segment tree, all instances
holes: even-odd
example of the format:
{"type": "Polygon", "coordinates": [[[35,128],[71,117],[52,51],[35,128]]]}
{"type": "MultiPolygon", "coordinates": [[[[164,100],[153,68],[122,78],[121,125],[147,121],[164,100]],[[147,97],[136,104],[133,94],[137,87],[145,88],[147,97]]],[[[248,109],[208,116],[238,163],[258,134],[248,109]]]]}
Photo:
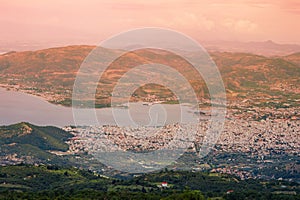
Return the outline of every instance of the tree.
{"type": "Polygon", "coordinates": [[[186,190],[182,193],[178,194],[173,194],[165,198],[162,199],[164,200],[205,200],[205,198],[200,191],[196,190],[186,190]]]}

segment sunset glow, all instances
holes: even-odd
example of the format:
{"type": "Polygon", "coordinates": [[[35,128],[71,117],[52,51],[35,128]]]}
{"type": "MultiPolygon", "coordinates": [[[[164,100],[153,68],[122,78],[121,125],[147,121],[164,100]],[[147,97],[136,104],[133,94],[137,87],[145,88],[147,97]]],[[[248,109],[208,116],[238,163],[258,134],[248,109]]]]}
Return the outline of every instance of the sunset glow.
{"type": "Polygon", "coordinates": [[[2,0],[0,10],[0,23],[1,27],[0,40],[27,41],[39,41],[81,43],[97,43],[113,34],[133,28],[153,26],[157,27],[170,28],[180,31],[201,41],[206,40],[253,41],[261,41],[272,40],[279,43],[293,43],[300,44],[300,28],[299,24],[300,14],[300,2],[296,0],[202,0],[166,0],[162,2],[157,0],[148,1],[128,0],[104,1],[91,0],[87,1],[47,0],[40,1],[36,0],[2,0]]]}

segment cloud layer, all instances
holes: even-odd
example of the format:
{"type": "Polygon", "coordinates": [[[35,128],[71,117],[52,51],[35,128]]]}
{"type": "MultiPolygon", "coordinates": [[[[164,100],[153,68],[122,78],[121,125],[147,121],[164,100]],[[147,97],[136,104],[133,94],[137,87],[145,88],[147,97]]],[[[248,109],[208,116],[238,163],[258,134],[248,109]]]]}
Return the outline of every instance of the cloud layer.
{"type": "Polygon", "coordinates": [[[2,31],[0,33],[0,40],[17,40],[74,41],[79,43],[90,42],[98,42],[113,34],[133,28],[149,26],[172,28],[187,34],[199,40],[226,40],[253,41],[273,40],[278,42],[291,43],[300,43],[300,28],[299,24],[300,18],[300,2],[296,0],[200,0],[166,0],[162,1],[156,0],[147,1],[131,0],[119,0],[111,1],[95,0],[79,1],[57,0],[45,0],[41,1],[35,0],[29,0],[25,1],[19,0],[0,0],[1,5],[0,12],[0,23],[2,31]]]}

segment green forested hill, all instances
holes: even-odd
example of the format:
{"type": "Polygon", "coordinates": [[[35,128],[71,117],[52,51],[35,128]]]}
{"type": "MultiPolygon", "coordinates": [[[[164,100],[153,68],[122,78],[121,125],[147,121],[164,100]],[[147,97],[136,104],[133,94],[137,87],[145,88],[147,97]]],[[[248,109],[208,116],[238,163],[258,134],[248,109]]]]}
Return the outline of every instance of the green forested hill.
{"type": "Polygon", "coordinates": [[[68,145],[64,142],[69,138],[73,136],[72,135],[58,128],[49,126],[47,127],[40,127],[24,122],[8,126],[0,126],[0,142],[1,146],[6,144],[11,144],[11,146],[17,145],[31,145],[36,147],[42,150],[51,150],[64,151],[68,149],[68,145]]]}
{"type": "Polygon", "coordinates": [[[50,153],[49,151],[67,151],[69,146],[65,143],[68,138],[72,137],[72,135],[58,128],[49,126],[45,127],[41,127],[33,125],[28,123],[23,122],[8,126],[0,126],[0,150],[1,164],[5,160],[12,164],[21,162],[25,161],[30,163],[41,162],[57,162],[59,163],[64,162],[62,159],[55,155],[50,153]]]}

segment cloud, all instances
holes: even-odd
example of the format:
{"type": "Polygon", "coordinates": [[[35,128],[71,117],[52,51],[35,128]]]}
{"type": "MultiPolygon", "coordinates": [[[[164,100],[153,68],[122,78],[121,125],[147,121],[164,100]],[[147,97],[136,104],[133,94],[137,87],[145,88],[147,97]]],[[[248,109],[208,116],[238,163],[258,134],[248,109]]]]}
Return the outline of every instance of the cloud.
{"type": "Polygon", "coordinates": [[[227,28],[233,30],[237,32],[251,32],[255,31],[258,27],[259,26],[255,23],[249,20],[245,19],[236,19],[228,18],[223,21],[222,25],[227,28]]]}
{"type": "Polygon", "coordinates": [[[281,9],[282,9],[287,12],[294,14],[296,14],[300,15],[300,2],[298,1],[292,0],[289,0],[285,1],[280,5],[281,9]]]}
{"type": "Polygon", "coordinates": [[[238,40],[267,40],[271,39],[279,42],[300,43],[299,37],[300,31],[299,25],[300,7],[300,0],[166,0],[162,1],[158,0],[145,1],[135,0],[117,0],[113,1],[105,0],[80,0],[76,1],[62,0],[45,0],[41,1],[35,0],[11,0],[9,1],[3,0],[0,9],[0,24],[2,28],[0,35],[1,40],[40,40],[40,38],[45,38],[50,40],[54,37],[53,30],[60,30],[61,34],[57,34],[57,38],[63,35],[71,36],[75,34],[85,37],[92,38],[91,40],[98,40],[110,35],[133,28],[149,26],[156,26],[174,29],[189,34],[194,37],[200,37],[210,40],[215,39],[238,40]]]}
{"type": "Polygon", "coordinates": [[[172,23],[170,25],[178,27],[187,27],[185,28],[192,27],[201,30],[205,30],[209,31],[213,29],[215,26],[215,22],[212,20],[202,15],[198,15],[191,13],[187,13],[187,12],[173,18],[172,21],[172,23]]]}

